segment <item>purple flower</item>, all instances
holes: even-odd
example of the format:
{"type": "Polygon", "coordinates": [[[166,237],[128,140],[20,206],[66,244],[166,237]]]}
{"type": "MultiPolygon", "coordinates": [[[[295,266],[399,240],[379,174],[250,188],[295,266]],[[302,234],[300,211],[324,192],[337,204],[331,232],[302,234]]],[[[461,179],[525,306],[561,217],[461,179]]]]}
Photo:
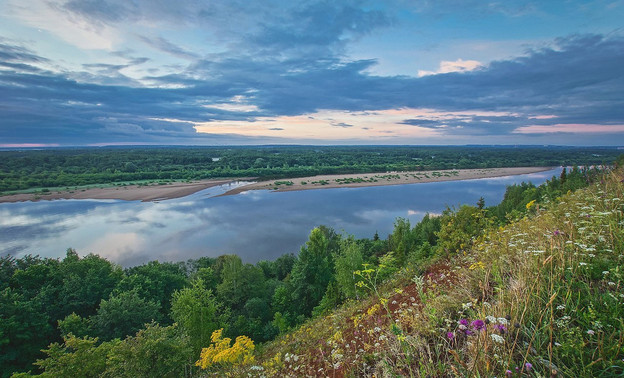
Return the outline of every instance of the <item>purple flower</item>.
{"type": "Polygon", "coordinates": [[[455,336],[453,332],[448,332],[447,334],[447,338],[451,340],[454,339],[455,336]]]}
{"type": "Polygon", "coordinates": [[[531,371],[533,367],[531,363],[527,362],[526,364],[525,362],[525,367],[528,372],[530,372],[531,371]]]}
{"type": "Polygon", "coordinates": [[[468,326],[469,323],[467,319],[460,319],[459,322],[459,324],[464,326],[468,326]]]}
{"type": "Polygon", "coordinates": [[[470,336],[473,335],[473,332],[469,330],[465,330],[464,332],[466,336],[470,336]]]}
{"type": "Polygon", "coordinates": [[[485,324],[482,320],[478,319],[472,322],[471,325],[474,329],[478,331],[483,329],[485,328],[485,324]]]}
{"type": "Polygon", "coordinates": [[[496,324],[495,326],[496,330],[500,332],[501,334],[505,334],[507,331],[507,327],[501,324],[496,324]]]}
{"type": "Polygon", "coordinates": [[[511,377],[513,376],[513,372],[510,370],[506,370],[505,374],[507,377],[511,377]]]}
{"type": "Polygon", "coordinates": [[[552,233],[556,236],[557,236],[561,234],[561,232],[557,229],[552,233]]]}

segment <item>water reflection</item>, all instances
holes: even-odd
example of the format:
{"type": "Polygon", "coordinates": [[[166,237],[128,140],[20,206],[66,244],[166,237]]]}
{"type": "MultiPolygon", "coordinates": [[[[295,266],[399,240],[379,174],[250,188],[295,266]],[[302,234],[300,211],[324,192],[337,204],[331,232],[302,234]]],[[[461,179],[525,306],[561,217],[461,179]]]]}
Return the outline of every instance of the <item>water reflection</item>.
{"type": "Polygon", "coordinates": [[[20,256],[30,254],[53,257],[63,256],[66,248],[73,247],[81,254],[93,252],[125,266],[140,264],[150,260],[180,261],[203,256],[216,256],[226,253],[236,253],[249,262],[275,258],[284,253],[297,252],[313,227],[323,224],[359,237],[371,237],[377,231],[382,237],[391,232],[396,217],[408,218],[412,223],[418,222],[427,212],[439,214],[447,207],[466,203],[475,204],[482,195],[489,206],[502,200],[506,185],[528,181],[538,184],[560,173],[560,168],[542,173],[486,179],[378,187],[326,189],[276,193],[265,191],[252,191],[233,196],[213,197],[230,188],[211,188],[183,198],[151,203],[105,200],[65,200],[0,204],[0,254],[20,256]]]}

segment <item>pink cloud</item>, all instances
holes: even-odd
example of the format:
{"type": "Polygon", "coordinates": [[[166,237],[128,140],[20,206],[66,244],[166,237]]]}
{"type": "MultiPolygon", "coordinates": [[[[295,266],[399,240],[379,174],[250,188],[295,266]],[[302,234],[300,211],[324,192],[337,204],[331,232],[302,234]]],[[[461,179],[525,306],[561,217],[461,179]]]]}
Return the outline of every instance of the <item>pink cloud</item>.
{"type": "Polygon", "coordinates": [[[530,119],[551,119],[558,118],[558,116],[554,115],[537,115],[539,116],[534,116],[528,118],[530,119]]]}
{"type": "Polygon", "coordinates": [[[52,147],[57,147],[60,145],[58,144],[48,144],[28,143],[23,143],[19,144],[0,144],[0,148],[33,148],[52,147]]]}
{"type": "Polygon", "coordinates": [[[624,132],[624,124],[614,125],[586,124],[556,124],[552,125],[531,125],[519,127],[513,131],[513,133],[520,134],[532,134],[555,133],[600,133],[617,133],[624,132]]]}

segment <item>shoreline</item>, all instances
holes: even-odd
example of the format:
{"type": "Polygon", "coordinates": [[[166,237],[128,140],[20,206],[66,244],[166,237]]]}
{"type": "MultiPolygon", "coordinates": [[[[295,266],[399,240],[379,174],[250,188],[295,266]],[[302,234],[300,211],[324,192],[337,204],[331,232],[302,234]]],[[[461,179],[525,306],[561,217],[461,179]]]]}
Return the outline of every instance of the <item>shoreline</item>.
{"type": "Polygon", "coordinates": [[[251,190],[270,190],[274,192],[278,192],[351,187],[349,188],[381,186],[450,181],[456,181],[509,176],[543,172],[553,169],[555,167],[509,167],[505,168],[488,168],[420,171],[351,174],[321,175],[289,179],[270,180],[253,183],[230,190],[220,196],[234,195],[251,190]]]}
{"type": "Polygon", "coordinates": [[[251,179],[249,178],[238,179],[202,180],[189,183],[187,182],[178,182],[162,185],[142,185],[114,186],[98,187],[78,188],[70,190],[52,190],[45,192],[11,194],[0,196],[0,203],[31,202],[66,199],[114,200],[152,202],[184,197],[205,189],[238,181],[251,179]]]}
{"type": "MultiPolygon", "coordinates": [[[[298,178],[271,180],[250,183],[228,191],[218,196],[234,195],[252,190],[269,190],[276,192],[352,187],[364,187],[465,180],[508,176],[544,172],[554,167],[511,167],[509,168],[491,168],[419,171],[323,175],[298,178]]],[[[239,181],[251,180],[255,178],[231,178],[233,179],[202,180],[189,183],[185,182],[177,182],[164,185],[136,185],[78,188],[71,190],[51,190],[45,193],[41,192],[12,194],[0,196],[0,203],[7,203],[66,199],[117,200],[152,202],[184,197],[209,188],[239,181]]]]}

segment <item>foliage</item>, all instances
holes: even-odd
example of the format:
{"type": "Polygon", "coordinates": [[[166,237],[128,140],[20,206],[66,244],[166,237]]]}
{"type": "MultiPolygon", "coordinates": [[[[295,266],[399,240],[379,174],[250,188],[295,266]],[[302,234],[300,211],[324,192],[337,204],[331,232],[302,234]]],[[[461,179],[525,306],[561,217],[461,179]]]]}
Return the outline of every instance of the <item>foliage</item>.
{"type": "Polygon", "coordinates": [[[211,339],[212,344],[207,348],[202,349],[200,358],[195,364],[202,369],[206,369],[214,365],[248,364],[254,361],[253,352],[255,348],[253,341],[249,338],[245,336],[241,336],[237,337],[235,343],[231,346],[231,338],[222,338],[222,328],[213,332],[211,339]]]}
{"type": "Polygon", "coordinates": [[[163,327],[157,324],[153,323],[148,325],[134,336],[127,338],[115,346],[108,355],[106,376],[123,378],[146,377],[158,378],[163,377],[170,378],[188,376],[193,371],[191,366],[192,350],[187,338],[174,326],[163,327]]]}
{"type": "Polygon", "coordinates": [[[614,160],[619,153],[616,148],[540,147],[480,147],[340,146],[254,146],[254,147],[116,147],[0,151],[0,192],[33,188],[63,188],[96,184],[117,183],[121,185],[131,182],[150,180],[154,182],[166,183],[172,180],[192,180],[222,177],[238,177],[287,178],[331,174],[497,167],[524,166],[563,166],[575,164],[585,166],[600,164],[614,160]]]}
{"type": "Polygon", "coordinates": [[[204,283],[200,278],[192,282],[192,287],[182,289],[174,293],[172,299],[172,304],[171,315],[181,330],[188,336],[190,344],[194,353],[199,353],[202,347],[207,344],[210,339],[210,335],[219,327],[218,310],[218,306],[215,298],[211,290],[204,287],[204,283]]]}
{"type": "Polygon", "coordinates": [[[96,314],[90,318],[90,322],[93,329],[93,333],[99,336],[101,340],[109,340],[117,338],[123,338],[128,335],[133,335],[142,328],[144,324],[157,320],[159,313],[160,305],[156,302],[145,300],[138,295],[137,291],[133,290],[120,293],[116,295],[112,294],[108,300],[102,300],[96,314]]]}

